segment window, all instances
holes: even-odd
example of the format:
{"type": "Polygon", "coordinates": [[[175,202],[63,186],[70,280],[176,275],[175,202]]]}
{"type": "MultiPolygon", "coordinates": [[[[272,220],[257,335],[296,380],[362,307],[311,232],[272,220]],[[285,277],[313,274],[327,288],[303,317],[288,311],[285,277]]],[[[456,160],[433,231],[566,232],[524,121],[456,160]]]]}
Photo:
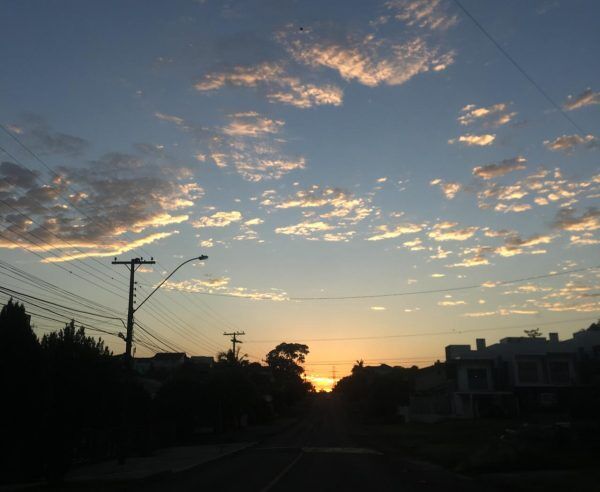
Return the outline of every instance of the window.
{"type": "Polygon", "coordinates": [[[552,383],[559,384],[564,384],[570,382],[570,369],[568,361],[550,361],[549,364],[550,379],[552,383]]]}
{"type": "Polygon", "coordinates": [[[538,383],[539,381],[538,363],[535,361],[518,361],[518,378],[520,383],[538,383]]]}
{"type": "Polygon", "coordinates": [[[487,370],[485,369],[468,369],[467,372],[468,381],[468,385],[470,390],[484,390],[488,389],[487,370]]]}

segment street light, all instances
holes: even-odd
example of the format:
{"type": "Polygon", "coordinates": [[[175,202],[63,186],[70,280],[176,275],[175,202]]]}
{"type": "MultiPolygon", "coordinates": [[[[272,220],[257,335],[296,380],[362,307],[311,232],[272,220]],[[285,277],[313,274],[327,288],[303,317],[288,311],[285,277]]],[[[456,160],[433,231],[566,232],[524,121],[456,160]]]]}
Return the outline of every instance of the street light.
{"type": "Polygon", "coordinates": [[[204,255],[200,255],[202,256],[192,258],[183,262],[176,268],[165,278],[163,280],[141,303],[133,310],[134,314],[156,291],[166,282],[166,281],[184,265],[190,262],[198,260],[201,261],[208,259],[208,256],[204,255]]]}
{"type": "Polygon", "coordinates": [[[125,359],[128,366],[131,364],[131,350],[133,339],[134,314],[160,287],[176,272],[184,265],[192,261],[201,260],[206,260],[209,256],[201,255],[202,256],[192,258],[180,264],[134,309],[134,289],[135,283],[134,278],[135,272],[141,265],[150,264],[155,264],[154,259],[148,260],[141,258],[134,258],[129,261],[119,261],[115,258],[112,264],[122,264],[127,265],[130,271],[129,301],[125,340],[126,344],[125,351],[125,359]]]}

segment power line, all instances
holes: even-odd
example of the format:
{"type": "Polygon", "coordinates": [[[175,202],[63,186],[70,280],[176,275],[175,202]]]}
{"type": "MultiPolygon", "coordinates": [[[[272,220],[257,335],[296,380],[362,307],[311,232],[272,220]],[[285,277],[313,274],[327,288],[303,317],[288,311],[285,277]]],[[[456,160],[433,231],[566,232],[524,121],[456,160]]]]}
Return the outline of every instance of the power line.
{"type": "MultiPolygon", "coordinates": [[[[390,297],[395,297],[426,294],[451,292],[485,287],[485,284],[472,284],[466,286],[454,287],[416,291],[410,291],[361,295],[335,296],[307,297],[290,297],[289,300],[299,301],[316,300],[334,300],[357,299],[364,299],[390,297]]],[[[600,264],[594,266],[586,267],[570,270],[526,277],[496,282],[493,287],[519,283],[567,275],[600,268],[600,264]]]]}
{"type": "MultiPolygon", "coordinates": [[[[76,249],[82,253],[84,253],[81,249],[65,240],[43,226],[30,217],[25,214],[21,211],[13,207],[8,203],[3,201],[4,204],[26,218],[30,220],[54,236],[58,239],[76,249]]],[[[53,170],[32,151],[17,137],[5,128],[2,129],[16,140],[21,146],[36,158],[39,162],[43,164],[45,168],[49,170],[53,175],[58,176],[56,172],[53,170]]],[[[0,147],[1,150],[25,169],[30,172],[36,181],[38,180],[38,176],[32,171],[21,163],[18,159],[4,148],[0,147]]],[[[86,213],[79,209],[72,203],[63,197],[63,201],[85,216],[89,220],[92,220],[86,213]]],[[[116,280],[111,276],[91,266],[86,264],[87,267],[96,270],[112,280],[116,280]]],[[[31,239],[26,238],[22,235],[14,231],[10,231],[23,239],[25,239],[28,243],[32,243],[31,239]]],[[[6,238],[7,239],[17,245],[31,252],[33,252],[25,247],[21,244],[6,238]]],[[[107,269],[108,267],[94,258],[90,258],[107,269]]],[[[212,348],[216,347],[220,350],[221,349],[213,340],[209,343],[214,346],[212,348]]],[[[48,249],[53,249],[52,245],[47,241],[41,240],[50,247],[48,249]]],[[[35,246],[46,252],[49,250],[37,245],[35,246]]],[[[75,261],[83,263],[83,261],[75,257],[75,261]]],[[[210,340],[209,338],[202,334],[198,334],[208,340],[210,340]]],[[[39,239],[40,237],[30,232],[29,234],[34,236],[39,239]]],[[[73,265],[83,271],[86,271],[77,265],[73,265]]],[[[41,204],[38,204],[47,211],[48,209],[41,204]]],[[[95,274],[90,274],[95,277],[98,278],[95,274]]],[[[218,317],[211,315],[216,319],[218,317]]],[[[36,255],[42,258],[40,255],[36,255]]],[[[70,257],[66,259],[70,260],[70,257]]],[[[73,273],[70,270],[69,273],[73,273]]],[[[124,275],[118,274],[124,277],[124,275]]],[[[52,255],[54,256],[59,257],[56,255],[52,255]]]]}
{"type": "Polygon", "coordinates": [[[455,3],[460,9],[506,58],[537,90],[554,108],[558,110],[563,117],[579,132],[585,135],[586,133],[563,109],[533,78],[501,45],[485,28],[463,5],[460,0],[454,0],[455,3]]]}
{"type": "MultiPolygon", "coordinates": [[[[599,317],[595,316],[593,317],[587,317],[548,322],[528,324],[506,326],[490,328],[449,330],[445,331],[431,332],[421,332],[376,336],[342,337],[320,338],[293,340],[289,343],[299,342],[297,343],[310,342],[327,342],[350,341],[402,338],[459,334],[502,330],[526,328],[582,321],[596,320],[599,317]]],[[[248,340],[244,343],[277,343],[281,340],[248,340]]]]}
{"type": "Polygon", "coordinates": [[[0,286],[0,291],[8,295],[16,294],[22,296],[42,302],[71,311],[76,312],[81,314],[85,314],[107,319],[117,320],[121,321],[123,318],[117,317],[104,315],[87,311],[85,311],[70,307],[64,305],[49,301],[33,296],[5,287],[0,286]]]}

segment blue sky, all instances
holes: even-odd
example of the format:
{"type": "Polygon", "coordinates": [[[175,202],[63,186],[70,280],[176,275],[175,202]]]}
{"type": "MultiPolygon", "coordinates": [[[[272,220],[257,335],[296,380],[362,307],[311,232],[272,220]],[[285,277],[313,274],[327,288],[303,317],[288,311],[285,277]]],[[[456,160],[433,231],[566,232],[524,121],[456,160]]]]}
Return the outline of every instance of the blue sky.
{"type": "MultiPolygon", "coordinates": [[[[192,354],[213,353],[228,342],[220,332],[236,327],[247,331],[245,349],[258,359],[278,340],[365,337],[485,328],[490,339],[523,332],[521,325],[538,323],[565,336],[588,322],[571,320],[599,315],[597,269],[503,287],[491,287],[493,282],[594,266],[598,261],[600,176],[598,136],[600,96],[598,4],[591,1],[461,2],[562,110],[557,110],[451,1],[323,2],[205,2],[4,2],[1,7],[0,49],[4,63],[0,78],[1,122],[23,145],[4,132],[0,192],[2,199],[2,259],[51,282],[124,312],[126,306],[124,277],[111,278],[111,257],[155,256],[161,265],[139,275],[140,288],[149,288],[182,260],[204,252],[210,260],[183,269],[139,318],[161,336],[192,354]],[[339,296],[436,289],[486,283],[491,286],[453,293],[336,301],[293,301],[291,297],[339,296]],[[112,282],[113,295],[57,266],[101,269],[100,282],[112,282]],[[177,312],[177,328],[168,310],[177,312]]],[[[334,360],[341,375],[358,358],[424,365],[442,355],[445,344],[472,341],[476,333],[311,343],[310,375],[326,377],[334,360]]],[[[25,289],[15,278],[2,278],[3,286],[25,289]]],[[[58,323],[39,319],[38,326],[49,329],[58,323]]],[[[121,340],[108,340],[115,350],[121,350],[121,340]]]]}

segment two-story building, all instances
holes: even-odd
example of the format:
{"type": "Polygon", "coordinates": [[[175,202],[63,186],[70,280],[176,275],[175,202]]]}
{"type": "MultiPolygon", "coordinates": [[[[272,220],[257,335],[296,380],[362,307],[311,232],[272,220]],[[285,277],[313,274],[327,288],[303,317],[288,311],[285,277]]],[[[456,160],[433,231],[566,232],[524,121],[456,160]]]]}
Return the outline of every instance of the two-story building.
{"type": "Polygon", "coordinates": [[[508,416],[525,413],[566,410],[574,393],[588,382],[582,372],[583,361],[600,360],[600,330],[584,330],[574,334],[573,338],[561,342],[557,333],[550,333],[548,338],[536,337],[507,337],[487,347],[485,339],[477,339],[475,350],[469,345],[450,345],[446,347],[446,360],[420,370],[416,377],[414,394],[408,411],[412,420],[434,421],[444,418],[475,418],[485,416],[508,416]]]}

